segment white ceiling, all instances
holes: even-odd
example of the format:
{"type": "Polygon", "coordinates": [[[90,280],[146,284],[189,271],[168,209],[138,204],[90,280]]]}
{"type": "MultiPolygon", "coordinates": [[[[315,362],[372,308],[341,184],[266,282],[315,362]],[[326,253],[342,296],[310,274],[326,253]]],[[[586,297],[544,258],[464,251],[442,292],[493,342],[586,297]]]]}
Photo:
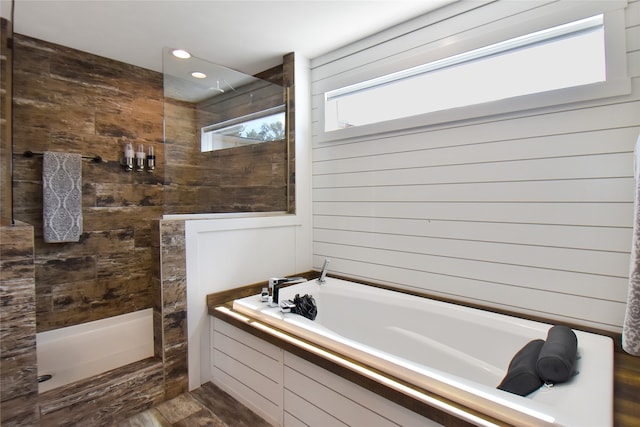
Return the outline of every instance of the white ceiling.
{"type": "MultiPolygon", "coordinates": [[[[283,54],[296,52],[311,59],[451,2],[447,0],[295,0],[282,1],[260,0],[198,0],[14,0],[14,32],[158,71],[162,70],[162,47],[182,48],[189,51],[195,56],[250,74],[265,70],[281,63],[283,54]]],[[[0,14],[8,19],[11,15],[11,0],[0,0],[0,14]]]]}

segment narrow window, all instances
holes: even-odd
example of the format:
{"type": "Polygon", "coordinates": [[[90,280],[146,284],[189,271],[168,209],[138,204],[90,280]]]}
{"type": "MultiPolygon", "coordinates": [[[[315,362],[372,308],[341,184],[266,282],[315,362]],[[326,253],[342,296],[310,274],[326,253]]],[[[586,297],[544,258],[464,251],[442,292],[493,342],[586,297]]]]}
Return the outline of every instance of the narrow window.
{"type": "Polygon", "coordinates": [[[274,108],[213,125],[206,126],[201,129],[201,151],[203,152],[248,145],[270,141],[277,141],[285,139],[285,115],[284,106],[279,106],[274,108]]]}
{"type": "Polygon", "coordinates": [[[325,132],[462,107],[527,95],[606,81],[606,64],[603,14],[591,17],[511,39],[377,78],[331,91],[325,93],[325,132]]]}

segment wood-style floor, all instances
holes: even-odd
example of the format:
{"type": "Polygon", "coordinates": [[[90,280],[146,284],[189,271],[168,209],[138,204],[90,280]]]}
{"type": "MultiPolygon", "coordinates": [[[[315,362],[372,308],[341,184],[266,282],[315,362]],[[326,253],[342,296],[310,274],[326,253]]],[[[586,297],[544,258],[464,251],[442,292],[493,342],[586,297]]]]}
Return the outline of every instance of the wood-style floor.
{"type": "Polygon", "coordinates": [[[216,386],[209,382],[192,392],[188,392],[131,417],[119,423],[117,427],[192,427],[196,426],[219,427],[269,427],[270,424],[236,400],[216,386]]]}
{"type": "MultiPolygon", "coordinates": [[[[209,382],[191,392],[185,393],[175,398],[129,418],[119,423],[117,427],[188,427],[199,426],[222,427],[270,427],[267,422],[216,386],[209,382]]],[[[619,351],[616,355],[615,398],[615,418],[614,427],[628,427],[640,425],[640,377],[640,358],[631,356],[619,351]]]]}

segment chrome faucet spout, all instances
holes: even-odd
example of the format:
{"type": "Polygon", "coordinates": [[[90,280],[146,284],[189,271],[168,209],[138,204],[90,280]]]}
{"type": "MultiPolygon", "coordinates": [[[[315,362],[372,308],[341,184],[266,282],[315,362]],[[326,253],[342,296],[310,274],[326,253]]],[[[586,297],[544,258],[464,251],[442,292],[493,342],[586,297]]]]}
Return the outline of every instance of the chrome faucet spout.
{"type": "Polygon", "coordinates": [[[328,271],[328,265],[330,261],[330,259],[326,258],[323,265],[320,276],[317,280],[319,284],[321,284],[325,283],[326,279],[327,269],[328,271]]]}
{"type": "Polygon", "coordinates": [[[269,294],[268,301],[268,305],[272,307],[278,306],[279,300],[279,291],[280,285],[287,280],[284,278],[279,278],[275,277],[269,279],[268,286],[269,294]]]}
{"type": "Polygon", "coordinates": [[[286,284],[290,284],[301,283],[307,280],[303,277],[298,277],[284,278],[274,277],[269,279],[268,284],[268,295],[267,301],[269,306],[274,307],[278,306],[279,302],[279,292],[281,285],[286,284]]]}

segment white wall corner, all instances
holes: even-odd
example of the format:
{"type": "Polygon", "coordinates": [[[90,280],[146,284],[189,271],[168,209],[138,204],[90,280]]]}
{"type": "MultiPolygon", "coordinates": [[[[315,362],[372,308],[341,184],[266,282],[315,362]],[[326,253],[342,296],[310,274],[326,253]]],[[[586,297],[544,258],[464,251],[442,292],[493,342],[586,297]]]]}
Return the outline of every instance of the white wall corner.
{"type": "Polygon", "coordinates": [[[270,277],[300,273],[312,269],[311,188],[311,114],[310,91],[310,64],[308,59],[296,54],[295,58],[296,152],[296,215],[266,216],[188,220],[185,224],[187,280],[189,355],[189,389],[193,389],[210,380],[210,324],[206,304],[206,295],[244,285],[266,280],[270,277]]]}
{"type": "Polygon", "coordinates": [[[295,84],[295,100],[296,112],[295,119],[296,141],[296,214],[299,218],[300,226],[297,231],[296,240],[296,272],[309,271],[313,267],[312,254],[312,201],[311,196],[312,192],[311,175],[312,154],[311,109],[311,81],[310,60],[295,52],[294,68],[295,84]]]}

